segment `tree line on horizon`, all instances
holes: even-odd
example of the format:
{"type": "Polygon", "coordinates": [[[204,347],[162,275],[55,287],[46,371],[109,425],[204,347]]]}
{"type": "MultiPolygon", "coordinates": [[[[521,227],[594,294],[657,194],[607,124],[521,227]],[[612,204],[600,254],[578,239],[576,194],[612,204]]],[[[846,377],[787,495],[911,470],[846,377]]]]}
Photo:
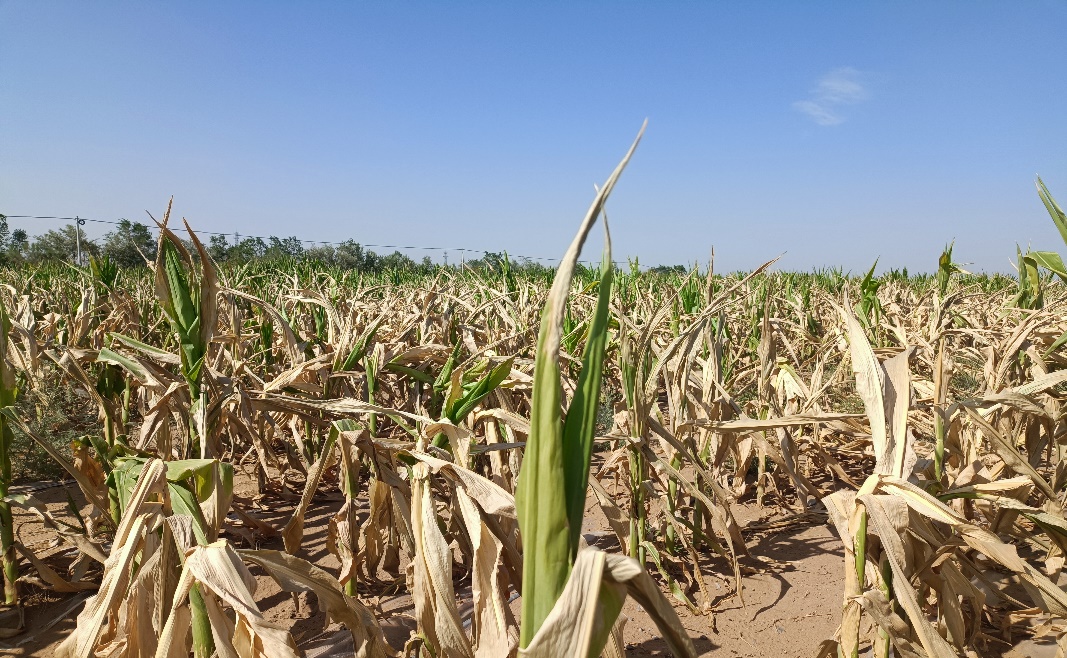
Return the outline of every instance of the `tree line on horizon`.
{"type": "MultiPolygon", "coordinates": [[[[119,268],[147,267],[146,259],[154,260],[158,243],[152,228],[143,223],[122,219],[117,221],[114,229],[99,239],[91,239],[74,222],[33,237],[24,229],[10,229],[6,215],[0,214],[0,267],[54,263],[75,264],[77,260],[79,231],[83,265],[88,264],[90,257],[105,258],[119,268]]],[[[428,273],[447,266],[435,263],[427,256],[417,261],[397,250],[387,254],[379,254],[350,239],[334,244],[319,244],[309,247],[297,237],[245,237],[214,234],[209,236],[205,245],[211,258],[218,264],[241,264],[256,261],[293,260],[319,263],[327,266],[373,274],[398,271],[417,273],[428,273]]],[[[498,272],[514,271],[551,276],[554,268],[527,258],[510,257],[506,252],[485,252],[483,256],[451,265],[498,272]]],[[[684,274],[691,269],[683,265],[657,265],[647,270],[660,274],[684,274]]],[[[187,244],[195,258],[195,252],[191,244],[187,244]]]]}
{"type": "MultiPolygon", "coordinates": [[[[83,264],[87,264],[89,257],[106,258],[117,267],[128,268],[145,267],[156,256],[157,239],[149,225],[124,219],[118,220],[114,229],[99,239],[91,239],[74,222],[32,237],[23,229],[10,229],[6,216],[0,214],[0,266],[16,267],[27,264],[62,263],[75,264],[77,260],[79,233],[83,264]]],[[[241,264],[254,261],[293,260],[316,262],[346,270],[374,273],[393,271],[429,272],[443,266],[426,257],[417,261],[397,250],[387,254],[379,254],[350,239],[336,244],[308,246],[296,237],[244,237],[215,234],[208,237],[205,245],[210,256],[217,263],[241,264]]],[[[500,269],[506,267],[521,269],[547,269],[542,265],[526,259],[516,262],[503,253],[488,252],[480,259],[468,260],[462,264],[477,269],[500,269]]]]}

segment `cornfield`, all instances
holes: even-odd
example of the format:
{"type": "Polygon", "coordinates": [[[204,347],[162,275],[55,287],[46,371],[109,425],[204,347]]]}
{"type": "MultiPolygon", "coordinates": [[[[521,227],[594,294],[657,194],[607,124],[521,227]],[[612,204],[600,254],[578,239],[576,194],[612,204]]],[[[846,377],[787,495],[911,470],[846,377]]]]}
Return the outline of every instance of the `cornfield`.
{"type": "MultiPolygon", "coordinates": [[[[553,277],[511,269],[440,268],[431,275],[366,277],[305,262],[216,267],[188,224],[180,238],[169,206],[161,219],[156,259],[144,270],[120,271],[96,260],[88,270],[45,266],[0,270],[0,538],[7,607],[17,611],[26,582],[61,593],[92,592],[56,656],[298,656],[305,652],[285,623],[263,615],[253,573],[272,577],[283,592],[312,594],[341,653],[365,657],[626,656],[625,600],[631,597],[648,613],[673,656],[698,655],[674,608],[712,617],[723,602],[743,598],[745,579],[781,566],[751,550],[736,506],[751,503],[778,512],[778,524],[830,523],[844,552],[840,628],[822,644],[819,656],[980,656],[1009,626],[1030,620],[1067,655],[1067,592],[1060,586],[1067,548],[1067,427],[1063,416],[1067,377],[1067,294],[1054,276],[1067,277],[1056,252],[1020,252],[1018,277],[964,273],[947,247],[934,275],[851,276],[838,271],[718,273],[710,266],[666,274],[614,266],[604,205],[638,142],[602,186],[553,277]],[[29,493],[12,493],[10,446],[17,435],[39,444],[75,481],[83,501],[56,512],[29,493]],[[17,404],[56,384],[74,388],[98,413],[99,431],[57,448],[17,404]],[[20,544],[13,508],[34,513],[75,558],[61,570],[20,544]],[[306,551],[305,520],[325,496],[340,499],[325,541],[339,568],[322,569],[306,551]],[[389,645],[382,630],[383,601],[405,595],[413,601],[413,627],[403,647],[389,645]],[[578,263],[583,244],[599,219],[607,245],[597,268],[578,263]],[[592,546],[581,528],[591,504],[608,520],[607,547],[592,546]],[[281,523],[260,513],[281,501],[295,504],[281,523]],[[236,482],[251,482],[252,494],[236,494],[236,482]]],[[[1067,241],[1067,219],[1040,182],[1038,191],[1067,241]]]]}

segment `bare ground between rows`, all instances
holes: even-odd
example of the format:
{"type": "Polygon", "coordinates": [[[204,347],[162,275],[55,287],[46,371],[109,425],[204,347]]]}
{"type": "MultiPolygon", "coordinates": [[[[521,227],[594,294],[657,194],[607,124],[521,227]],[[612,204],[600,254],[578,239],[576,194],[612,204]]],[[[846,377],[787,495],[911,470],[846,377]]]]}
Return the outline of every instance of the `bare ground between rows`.
{"type": "MultiPolygon", "coordinates": [[[[814,514],[809,520],[744,535],[752,553],[768,561],[770,566],[744,576],[743,599],[730,595],[732,574],[722,560],[705,569],[705,580],[715,606],[712,614],[695,614],[683,604],[669,597],[701,656],[808,658],[815,655],[821,642],[833,636],[840,620],[844,556],[837,536],[820,516],[814,514]]],[[[85,598],[93,593],[61,594],[26,581],[22,586],[26,631],[21,635],[2,642],[0,653],[51,658],[56,647],[74,627],[85,598]]],[[[274,581],[252,567],[258,583],[256,599],[267,618],[287,625],[301,649],[311,658],[345,655],[336,626],[327,627],[313,596],[285,594],[274,581]]],[[[335,574],[339,564],[326,548],[328,520],[341,506],[340,495],[327,491],[315,499],[307,513],[303,549],[300,556],[335,574]]],[[[377,596],[361,596],[379,619],[390,645],[400,649],[415,626],[411,597],[402,590],[390,594],[382,583],[377,596]]],[[[15,512],[19,541],[63,574],[74,554],[56,544],[54,534],[29,513],[15,512]]],[[[671,656],[648,614],[631,600],[625,605],[627,654],[634,657],[671,656]]],[[[619,550],[602,511],[590,498],[583,531],[590,542],[608,550],[619,550]]],[[[1054,647],[1016,637],[1016,642],[990,645],[990,655],[1008,658],[1054,656],[1054,647]]],[[[295,503],[270,495],[248,512],[280,529],[287,520],[295,503]]],[[[68,495],[81,502],[76,486],[71,483],[34,492],[56,514],[67,506],[68,495]]],[[[784,517],[752,503],[740,503],[733,508],[741,525],[765,524],[784,517]]],[[[256,496],[255,480],[239,474],[235,487],[237,496],[250,500],[256,496]]],[[[258,538],[257,548],[282,549],[281,538],[258,538]]],[[[469,601],[469,590],[458,579],[456,585],[461,607],[469,601]]],[[[249,547],[246,539],[232,533],[223,533],[238,546],[249,547]]],[[[24,564],[22,573],[32,575],[32,569],[24,564]]],[[[517,613],[520,600],[516,599],[512,604],[517,613]]],[[[99,570],[86,577],[99,578],[99,570]]]]}

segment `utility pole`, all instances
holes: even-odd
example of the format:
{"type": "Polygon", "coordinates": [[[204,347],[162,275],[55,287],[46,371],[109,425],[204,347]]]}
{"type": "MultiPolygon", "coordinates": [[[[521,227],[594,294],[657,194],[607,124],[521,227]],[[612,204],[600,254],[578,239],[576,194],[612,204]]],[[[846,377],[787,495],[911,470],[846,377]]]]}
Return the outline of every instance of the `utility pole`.
{"type": "Polygon", "coordinates": [[[77,216],[75,217],[76,227],[76,263],[79,268],[82,264],[82,255],[80,235],[81,235],[81,228],[87,221],[77,216]]]}

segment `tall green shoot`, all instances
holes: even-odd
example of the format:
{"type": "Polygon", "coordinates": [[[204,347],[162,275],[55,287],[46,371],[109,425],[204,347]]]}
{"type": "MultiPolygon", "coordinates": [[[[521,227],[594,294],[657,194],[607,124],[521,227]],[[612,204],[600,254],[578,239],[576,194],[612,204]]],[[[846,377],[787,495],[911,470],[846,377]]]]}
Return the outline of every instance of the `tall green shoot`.
{"type": "Polygon", "coordinates": [[[216,325],[218,280],[212,262],[203,246],[186,223],[186,228],[199,256],[201,271],[198,275],[191,255],[179,238],[166,227],[170,211],[170,206],[160,226],[159,246],[155,268],[156,294],[179,345],[180,371],[188,386],[190,402],[190,434],[198,438],[200,458],[211,458],[206,414],[207,401],[202,388],[208,348],[216,325]]]}
{"type": "Polygon", "coordinates": [[[525,554],[523,564],[523,593],[520,632],[520,647],[527,647],[540,628],[565,587],[578,550],[595,426],[607,330],[607,308],[611,285],[610,239],[605,240],[605,253],[597,307],[587,341],[578,386],[565,423],[561,417],[560,347],[563,319],[577,260],[586,238],[616,182],[640,141],[640,133],[629,151],[598,193],[559,267],[543,311],[536,352],[531,426],[516,494],[516,503],[525,554]]]}

